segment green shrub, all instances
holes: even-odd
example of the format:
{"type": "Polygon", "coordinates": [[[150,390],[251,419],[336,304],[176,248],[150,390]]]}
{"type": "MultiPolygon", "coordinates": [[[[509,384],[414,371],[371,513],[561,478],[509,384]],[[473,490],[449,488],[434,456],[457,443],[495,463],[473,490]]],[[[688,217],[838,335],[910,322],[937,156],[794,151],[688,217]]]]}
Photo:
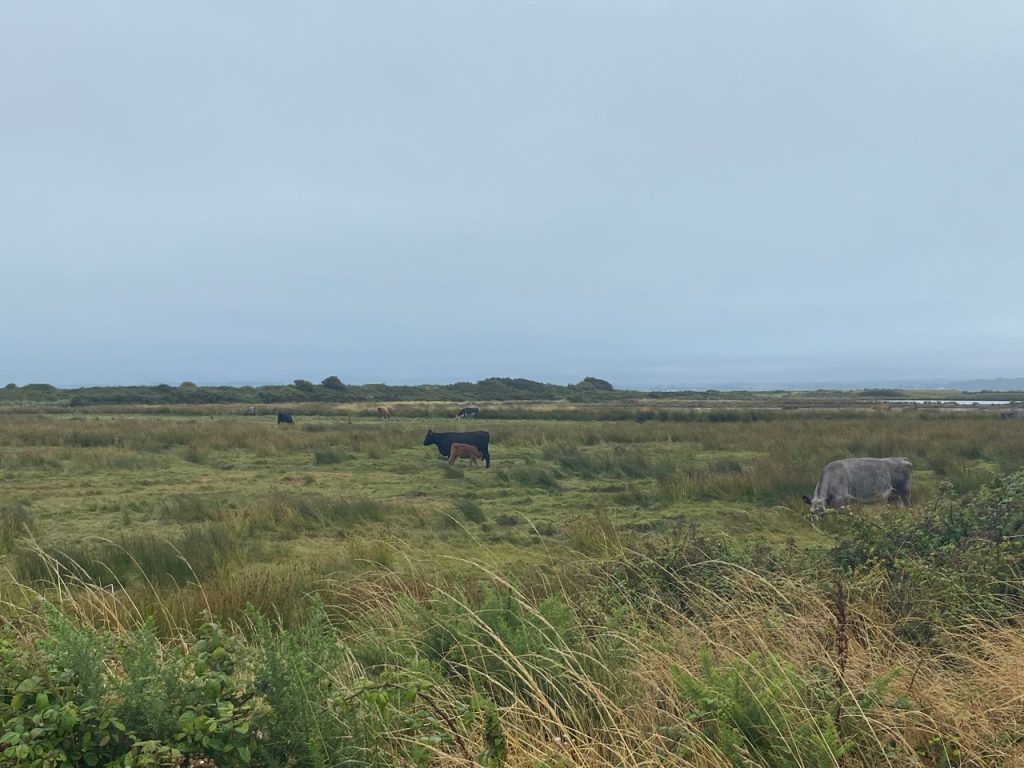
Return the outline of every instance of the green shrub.
{"type": "Polygon", "coordinates": [[[1024,607],[1024,587],[1019,578],[1024,569],[1024,471],[997,480],[971,496],[959,497],[948,483],[941,488],[941,495],[920,512],[898,509],[887,511],[882,525],[870,518],[854,514],[845,523],[846,529],[828,555],[833,565],[864,578],[868,585],[880,581],[887,587],[882,596],[907,639],[920,642],[931,638],[939,624],[956,624],[972,618],[1013,620],[1024,607]]]}

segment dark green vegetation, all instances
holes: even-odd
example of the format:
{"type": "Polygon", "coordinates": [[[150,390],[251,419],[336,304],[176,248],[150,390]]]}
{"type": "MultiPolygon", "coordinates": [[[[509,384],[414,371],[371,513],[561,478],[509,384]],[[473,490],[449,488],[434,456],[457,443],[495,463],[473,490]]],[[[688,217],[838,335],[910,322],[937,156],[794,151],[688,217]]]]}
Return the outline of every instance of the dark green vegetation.
{"type": "MultiPolygon", "coordinates": [[[[0,390],[0,407],[81,406],[111,405],[121,407],[146,406],[308,403],[376,403],[380,401],[402,401],[411,406],[404,409],[408,415],[433,415],[422,407],[424,403],[474,402],[495,404],[533,402],[605,403],[629,406],[633,415],[637,403],[665,404],[742,403],[788,407],[847,404],[852,400],[916,398],[995,400],[1024,400],[1024,393],[983,391],[969,394],[950,390],[934,392],[891,389],[870,389],[848,392],[825,390],[793,393],[782,391],[756,393],[715,391],[687,392],[648,392],[617,390],[606,380],[589,376],[574,384],[559,385],[518,378],[494,377],[478,381],[439,385],[428,384],[399,386],[382,384],[348,385],[332,374],[318,383],[296,378],[291,384],[252,386],[200,386],[187,381],[177,385],[86,387],[63,389],[47,384],[7,385],[0,390]]],[[[437,412],[449,414],[450,406],[444,405],[437,412]]],[[[488,408],[488,418],[497,418],[488,408]]]]}
{"type": "Polygon", "coordinates": [[[381,400],[428,401],[518,401],[567,400],[575,402],[596,402],[620,396],[607,381],[589,376],[575,384],[562,385],[547,384],[519,378],[488,378],[475,383],[463,382],[447,385],[429,385],[397,386],[382,384],[346,385],[336,376],[328,376],[318,384],[298,378],[292,384],[236,387],[228,386],[200,387],[190,381],[177,385],[94,387],[62,389],[47,384],[9,385],[0,390],[0,405],[49,404],[80,406],[100,405],[255,404],[273,404],[286,402],[333,403],[375,402],[381,400]]]}
{"type": "Polygon", "coordinates": [[[276,426],[271,409],[253,418],[234,405],[30,406],[23,402],[0,415],[0,745],[0,765],[198,765],[201,757],[221,766],[442,765],[521,766],[724,765],[1010,765],[1024,757],[1024,615],[1024,422],[985,409],[872,411],[865,398],[771,393],[701,408],[689,399],[493,402],[469,428],[491,431],[492,470],[450,466],[421,441],[427,428],[455,429],[450,403],[394,402],[395,419],[377,423],[374,404],[289,401],[296,425],[276,426]],[[801,501],[830,459],[855,455],[906,455],[914,461],[914,511],[867,508],[811,526],[801,501]]]}

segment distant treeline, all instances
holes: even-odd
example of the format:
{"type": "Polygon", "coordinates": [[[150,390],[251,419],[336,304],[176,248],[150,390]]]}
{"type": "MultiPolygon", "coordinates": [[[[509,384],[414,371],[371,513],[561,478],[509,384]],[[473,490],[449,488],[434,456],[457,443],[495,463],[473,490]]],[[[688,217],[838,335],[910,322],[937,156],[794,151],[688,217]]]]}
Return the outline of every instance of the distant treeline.
{"type": "MultiPolygon", "coordinates": [[[[318,383],[296,378],[291,384],[257,386],[199,386],[187,380],[178,385],[81,387],[62,389],[49,384],[38,383],[21,386],[11,383],[0,389],[0,406],[35,405],[71,406],[264,404],[289,403],[467,402],[564,401],[572,403],[607,403],[634,399],[655,400],[697,399],[701,401],[750,401],[763,399],[798,402],[804,405],[831,405],[856,399],[898,399],[910,397],[930,397],[950,399],[966,396],[979,400],[1024,400],[1024,392],[1002,392],[984,391],[979,393],[906,391],[897,389],[868,389],[845,392],[826,390],[789,393],[781,390],[749,392],[708,390],[702,391],[660,391],[617,390],[606,380],[589,376],[574,384],[558,385],[521,378],[494,377],[475,382],[458,382],[449,384],[395,385],[379,384],[347,385],[334,375],[318,383]]],[[[657,419],[657,414],[648,414],[648,418],[657,419]]]]}
{"type": "Polygon", "coordinates": [[[47,404],[78,406],[111,405],[235,404],[260,404],[308,402],[335,403],[397,401],[549,401],[598,402],[632,395],[651,396],[647,393],[616,391],[608,381],[588,376],[576,384],[562,385],[542,383],[520,378],[490,378],[475,382],[405,386],[381,384],[347,385],[334,375],[317,384],[300,378],[288,385],[244,386],[200,386],[187,381],[177,385],[87,387],[63,389],[47,384],[9,385],[0,390],[0,405],[47,404]]]}

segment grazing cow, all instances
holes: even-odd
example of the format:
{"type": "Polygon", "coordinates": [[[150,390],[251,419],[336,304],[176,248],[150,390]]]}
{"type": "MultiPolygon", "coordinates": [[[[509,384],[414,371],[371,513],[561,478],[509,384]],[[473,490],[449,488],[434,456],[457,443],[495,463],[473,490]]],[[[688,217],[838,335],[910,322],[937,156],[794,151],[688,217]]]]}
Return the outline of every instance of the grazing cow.
{"type": "Polygon", "coordinates": [[[474,418],[479,416],[480,410],[478,407],[464,407],[457,412],[456,417],[457,419],[466,418],[474,418]]]}
{"type": "Polygon", "coordinates": [[[461,443],[474,446],[480,451],[486,468],[490,468],[490,456],[488,448],[489,440],[489,433],[485,431],[465,432],[434,432],[429,429],[423,442],[423,446],[436,445],[441,456],[449,457],[451,444],[456,443],[461,443]]]}
{"type": "Polygon", "coordinates": [[[1015,419],[1024,417],[1024,411],[1014,410],[1004,411],[1000,412],[1000,419],[1015,419]]]}
{"type": "Polygon", "coordinates": [[[392,412],[390,406],[377,406],[377,416],[378,420],[389,420],[392,412]]]}
{"type": "Polygon", "coordinates": [[[450,453],[448,463],[454,465],[457,458],[466,458],[470,459],[472,466],[477,466],[477,460],[483,457],[479,449],[473,445],[462,443],[452,443],[450,446],[450,453]]]}
{"type": "Polygon", "coordinates": [[[891,410],[891,406],[888,404],[882,403],[878,403],[872,406],[871,410],[875,412],[887,412],[891,410]]]}
{"type": "Polygon", "coordinates": [[[247,409],[246,415],[253,416],[257,415],[257,407],[254,405],[250,405],[247,409]]]}
{"type": "Polygon", "coordinates": [[[810,505],[812,519],[816,519],[828,508],[839,509],[851,503],[863,503],[883,500],[890,503],[900,500],[905,507],[910,508],[912,465],[908,459],[901,457],[883,458],[850,458],[833,461],[825,467],[814,491],[813,499],[803,495],[803,500],[810,505]]]}
{"type": "Polygon", "coordinates": [[[289,424],[293,424],[294,422],[293,418],[290,412],[280,411],[277,415],[277,423],[280,424],[284,423],[289,424]]]}

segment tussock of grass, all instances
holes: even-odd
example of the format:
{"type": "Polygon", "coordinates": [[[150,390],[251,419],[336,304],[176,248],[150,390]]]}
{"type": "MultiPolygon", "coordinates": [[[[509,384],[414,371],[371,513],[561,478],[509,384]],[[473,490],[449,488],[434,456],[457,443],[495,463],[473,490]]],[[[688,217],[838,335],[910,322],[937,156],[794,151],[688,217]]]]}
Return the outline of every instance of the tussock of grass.
{"type": "Polygon", "coordinates": [[[13,501],[0,506],[0,554],[10,552],[17,541],[31,534],[32,528],[32,518],[29,506],[21,502],[13,501]]]}

